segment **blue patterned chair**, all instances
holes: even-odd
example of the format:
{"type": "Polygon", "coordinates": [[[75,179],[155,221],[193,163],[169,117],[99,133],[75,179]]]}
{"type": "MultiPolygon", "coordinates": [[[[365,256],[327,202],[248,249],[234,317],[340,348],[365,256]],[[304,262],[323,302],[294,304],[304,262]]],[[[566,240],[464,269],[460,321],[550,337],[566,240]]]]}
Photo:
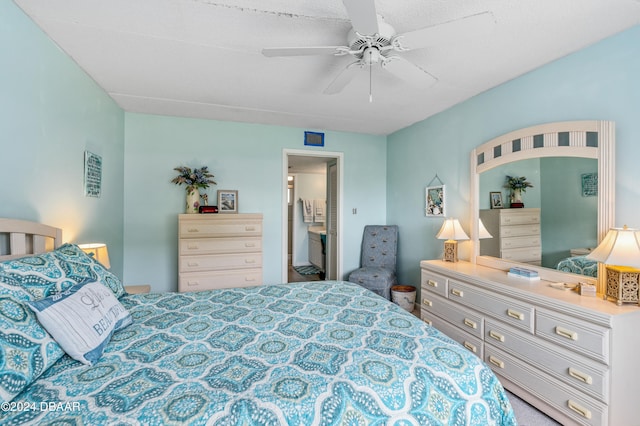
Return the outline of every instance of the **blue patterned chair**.
{"type": "Polygon", "coordinates": [[[397,283],[396,276],[396,266],[398,231],[397,225],[367,225],[364,229],[361,253],[361,267],[349,274],[348,281],[358,284],[390,300],[390,288],[397,283]]]}

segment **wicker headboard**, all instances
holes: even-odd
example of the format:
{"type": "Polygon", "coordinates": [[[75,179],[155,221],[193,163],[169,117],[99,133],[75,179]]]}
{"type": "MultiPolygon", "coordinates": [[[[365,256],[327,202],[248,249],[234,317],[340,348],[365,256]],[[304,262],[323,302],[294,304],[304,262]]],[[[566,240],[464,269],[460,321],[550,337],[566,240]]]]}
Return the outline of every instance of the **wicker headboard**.
{"type": "Polygon", "coordinates": [[[58,228],[53,227],[34,222],[15,219],[0,218],[0,261],[17,258],[31,254],[36,254],[50,251],[58,247],[62,244],[62,230],[58,228]]]}

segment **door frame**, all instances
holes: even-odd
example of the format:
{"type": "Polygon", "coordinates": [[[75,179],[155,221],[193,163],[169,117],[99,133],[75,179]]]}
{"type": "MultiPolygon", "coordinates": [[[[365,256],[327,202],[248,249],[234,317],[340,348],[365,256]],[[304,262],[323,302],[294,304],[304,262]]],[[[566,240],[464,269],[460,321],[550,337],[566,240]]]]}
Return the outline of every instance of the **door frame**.
{"type": "Polygon", "coordinates": [[[293,149],[283,149],[282,174],[282,249],[282,263],[281,267],[282,281],[284,283],[288,282],[288,247],[287,243],[288,239],[288,228],[287,224],[288,216],[287,190],[288,162],[289,155],[298,156],[310,156],[327,158],[336,160],[337,170],[337,221],[336,225],[337,231],[336,274],[338,279],[341,279],[343,267],[343,234],[342,229],[343,217],[342,213],[343,197],[343,181],[344,153],[339,152],[293,149]]]}

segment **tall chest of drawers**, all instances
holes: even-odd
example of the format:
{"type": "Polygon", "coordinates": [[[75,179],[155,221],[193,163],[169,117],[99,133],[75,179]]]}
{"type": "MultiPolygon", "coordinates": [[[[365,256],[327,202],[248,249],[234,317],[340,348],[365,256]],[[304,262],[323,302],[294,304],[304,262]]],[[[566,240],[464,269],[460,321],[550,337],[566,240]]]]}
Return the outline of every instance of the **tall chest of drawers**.
{"type": "Polygon", "coordinates": [[[178,218],[178,261],[179,279],[178,288],[180,292],[209,290],[222,288],[254,286],[262,283],[262,214],[181,214],[178,218]]]}
{"type": "Polygon", "coordinates": [[[640,308],[634,305],[618,306],[599,297],[581,296],[574,292],[555,289],[548,282],[509,277],[505,271],[463,262],[421,261],[421,315],[424,321],[433,325],[483,359],[494,371],[506,388],[565,425],[631,425],[640,424],[636,413],[640,388],[640,373],[637,360],[640,349],[640,308]]]}
{"type": "Polygon", "coordinates": [[[480,210],[480,218],[493,238],[489,239],[483,239],[480,244],[480,254],[492,256],[514,261],[540,265],[542,257],[541,248],[540,208],[516,208],[514,209],[502,209],[480,210]]]}

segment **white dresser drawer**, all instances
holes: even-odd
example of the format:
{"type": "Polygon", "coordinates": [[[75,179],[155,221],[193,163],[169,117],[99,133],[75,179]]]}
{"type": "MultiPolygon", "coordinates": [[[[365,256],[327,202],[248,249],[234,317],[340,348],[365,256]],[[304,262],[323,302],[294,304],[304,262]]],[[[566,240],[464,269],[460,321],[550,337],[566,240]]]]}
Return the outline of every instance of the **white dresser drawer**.
{"type": "Polygon", "coordinates": [[[539,209],[529,209],[523,210],[511,209],[501,211],[500,220],[500,225],[515,225],[536,224],[540,224],[540,214],[539,209]]]}
{"type": "Polygon", "coordinates": [[[200,238],[234,236],[262,236],[262,226],[261,221],[253,221],[245,219],[237,219],[235,220],[222,220],[211,223],[196,221],[197,220],[190,221],[186,220],[179,223],[179,238],[200,238]]]}
{"type": "Polygon", "coordinates": [[[488,319],[485,323],[485,341],[521,359],[525,360],[553,376],[601,401],[608,401],[609,377],[608,368],[604,365],[588,359],[552,344],[544,342],[532,335],[517,330],[488,319]]]}
{"type": "Polygon", "coordinates": [[[433,292],[442,296],[446,297],[447,293],[448,283],[448,279],[441,275],[429,271],[421,270],[421,286],[423,291],[433,292]]]}
{"type": "Polygon", "coordinates": [[[484,333],[484,318],[477,313],[463,307],[437,295],[428,293],[422,295],[422,309],[443,318],[445,318],[454,325],[481,339],[484,333]]]}
{"type": "Polygon", "coordinates": [[[509,249],[505,250],[501,250],[501,257],[506,260],[516,261],[521,262],[537,262],[541,261],[541,250],[539,244],[537,247],[519,248],[509,249]]]}
{"type": "Polygon", "coordinates": [[[534,310],[533,306],[522,302],[511,299],[459,282],[450,279],[448,298],[451,300],[477,310],[528,332],[533,333],[534,329],[534,310]]]}
{"type": "Polygon", "coordinates": [[[502,226],[500,229],[500,236],[503,238],[524,236],[533,235],[540,235],[540,224],[533,224],[531,225],[507,226],[502,226]]]}
{"type": "Polygon", "coordinates": [[[262,253],[243,253],[241,254],[229,254],[213,255],[191,256],[181,256],[179,259],[179,272],[194,272],[212,270],[239,269],[246,268],[258,268],[262,266],[262,253]]]}
{"type": "Polygon", "coordinates": [[[540,236],[532,236],[526,236],[503,238],[500,241],[500,246],[501,250],[505,250],[519,248],[536,248],[540,252],[541,240],[540,236]]]}
{"type": "Polygon", "coordinates": [[[487,343],[485,347],[484,361],[493,369],[495,373],[506,378],[524,388],[537,397],[543,400],[579,424],[590,426],[599,426],[607,423],[608,415],[608,406],[577,391],[571,387],[487,343]]]}
{"type": "Polygon", "coordinates": [[[467,333],[450,324],[446,321],[437,316],[430,313],[423,309],[421,315],[423,320],[445,334],[452,339],[459,343],[477,356],[482,359],[484,354],[484,345],[482,340],[467,333]]]}
{"type": "Polygon", "coordinates": [[[609,349],[610,329],[592,324],[573,317],[539,308],[536,312],[536,334],[547,339],[555,342],[563,346],[609,365],[609,349]]]}
{"type": "Polygon", "coordinates": [[[262,241],[260,237],[236,237],[232,238],[224,237],[222,238],[198,239],[184,239],[180,240],[179,249],[179,255],[197,255],[208,254],[231,253],[254,252],[262,252],[262,241]]]}
{"type": "Polygon", "coordinates": [[[179,275],[179,285],[178,290],[181,292],[200,291],[226,288],[241,287],[247,287],[260,285],[262,281],[262,269],[247,269],[245,270],[219,271],[209,271],[201,273],[188,273],[179,275]]]}

